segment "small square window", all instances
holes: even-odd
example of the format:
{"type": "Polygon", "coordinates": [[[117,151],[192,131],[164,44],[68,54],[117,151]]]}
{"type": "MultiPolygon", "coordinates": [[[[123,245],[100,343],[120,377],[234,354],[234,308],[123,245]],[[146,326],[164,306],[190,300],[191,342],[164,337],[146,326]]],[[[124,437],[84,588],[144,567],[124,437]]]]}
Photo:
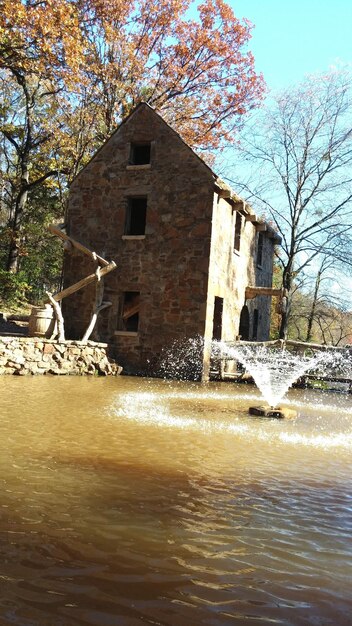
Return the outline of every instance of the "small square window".
{"type": "Polygon", "coordinates": [[[131,143],[130,159],[129,161],[131,165],[143,165],[150,164],[151,150],[151,145],[150,141],[145,143],[131,143]]]}
{"type": "Polygon", "coordinates": [[[126,212],[125,235],[145,235],[146,220],[147,200],[146,197],[132,197],[128,199],[126,212]]]}

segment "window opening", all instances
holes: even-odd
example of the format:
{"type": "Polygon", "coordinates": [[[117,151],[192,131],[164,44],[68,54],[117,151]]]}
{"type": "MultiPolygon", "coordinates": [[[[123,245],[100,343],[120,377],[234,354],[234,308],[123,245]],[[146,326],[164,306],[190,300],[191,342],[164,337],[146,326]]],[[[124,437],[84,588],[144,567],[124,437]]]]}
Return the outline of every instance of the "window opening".
{"type": "Polygon", "coordinates": [[[149,143],[132,143],[131,145],[130,158],[129,163],[135,165],[139,165],[150,164],[151,149],[151,145],[149,141],[149,143]]]}
{"type": "Polygon", "coordinates": [[[224,302],[223,298],[215,297],[214,300],[213,328],[213,339],[221,341],[222,336],[222,328],[223,306],[223,302],[224,302]]]}
{"type": "Polygon", "coordinates": [[[259,232],[258,236],[257,249],[257,264],[258,266],[262,266],[263,258],[263,252],[264,236],[262,232],[259,232]]]}
{"type": "Polygon", "coordinates": [[[126,212],[125,235],[145,235],[146,218],[147,202],[147,197],[135,197],[133,198],[128,198],[127,210],[126,212]]]}
{"type": "Polygon", "coordinates": [[[249,325],[250,321],[249,312],[247,305],[244,305],[241,310],[239,328],[239,333],[238,333],[242,340],[246,341],[249,340],[249,325]]]}
{"type": "Polygon", "coordinates": [[[252,337],[253,341],[257,341],[258,331],[259,313],[258,309],[254,309],[253,316],[253,328],[252,337]]]}
{"type": "Polygon", "coordinates": [[[234,250],[238,252],[240,251],[241,230],[242,224],[242,218],[240,213],[236,212],[235,232],[234,237],[234,250]]]}
{"type": "Polygon", "coordinates": [[[122,329],[127,331],[134,332],[138,331],[139,321],[140,297],[140,292],[128,291],[123,294],[122,311],[121,313],[122,329]]]}

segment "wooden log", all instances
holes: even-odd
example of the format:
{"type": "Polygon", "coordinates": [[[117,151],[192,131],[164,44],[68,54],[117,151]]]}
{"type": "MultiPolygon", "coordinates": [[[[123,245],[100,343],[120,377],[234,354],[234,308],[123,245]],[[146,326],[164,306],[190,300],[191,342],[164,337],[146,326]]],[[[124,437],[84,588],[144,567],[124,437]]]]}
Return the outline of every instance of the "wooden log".
{"type": "Polygon", "coordinates": [[[87,341],[91,335],[94,330],[97,320],[99,313],[104,309],[112,305],[112,303],[107,301],[103,303],[104,285],[104,280],[102,277],[102,270],[99,266],[96,269],[96,279],[97,277],[96,287],[95,302],[93,308],[92,316],[89,324],[83,336],[82,341],[87,341]]]}
{"type": "Polygon", "coordinates": [[[273,288],[269,287],[249,286],[247,288],[246,286],[245,297],[247,299],[252,299],[258,295],[261,296],[270,296],[281,297],[283,293],[281,289],[273,288]]]}
{"type": "MultiPolygon", "coordinates": [[[[62,314],[61,309],[58,303],[54,298],[50,292],[46,292],[46,294],[49,300],[53,307],[55,316],[56,318],[57,327],[58,341],[60,342],[64,342],[65,340],[64,325],[64,320],[62,314]]],[[[54,338],[56,333],[54,335],[54,332],[52,338],[54,338]]]]}
{"type": "Polygon", "coordinates": [[[272,347],[279,346],[283,348],[288,347],[300,347],[303,349],[324,350],[343,351],[347,351],[351,352],[352,347],[348,346],[334,346],[323,344],[318,344],[292,340],[276,339],[278,340],[258,341],[244,341],[240,340],[232,341],[224,341],[223,343],[230,347],[238,345],[239,346],[243,345],[254,346],[265,346],[272,347]]]}
{"type": "Polygon", "coordinates": [[[140,303],[139,302],[131,306],[123,312],[122,319],[127,319],[139,312],[140,307],[140,303]]]}
{"type": "Polygon", "coordinates": [[[96,308],[92,315],[92,318],[82,339],[83,342],[88,341],[88,340],[92,333],[95,327],[99,313],[104,309],[112,305],[112,303],[107,301],[106,302],[102,302],[101,305],[96,308]]]}
{"type": "Polygon", "coordinates": [[[348,346],[335,346],[323,344],[320,344],[304,342],[293,340],[286,340],[285,343],[287,346],[296,347],[300,347],[304,349],[323,350],[344,350],[348,349],[348,346]]]}
{"type": "MultiPolygon", "coordinates": [[[[91,283],[97,279],[96,273],[93,273],[74,284],[65,289],[53,296],[53,299],[57,302],[68,296],[72,294],[91,283]]],[[[113,260],[106,266],[100,268],[100,276],[102,277],[104,276],[116,268],[116,264],[113,260]]]]}
{"type": "Polygon", "coordinates": [[[251,341],[238,340],[234,341],[225,341],[221,343],[225,343],[228,346],[239,346],[243,345],[254,346],[264,346],[273,347],[278,346],[283,347],[285,341],[281,339],[276,339],[278,340],[260,341],[257,342],[251,341]]]}
{"type": "Polygon", "coordinates": [[[66,242],[68,241],[72,246],[76,248],[88,256],[99,261],[100,265],[107,266],[110,264],[107,260],[93,252],[85,246],[71,237],[65,233],[59,228],[54,225],[49,225],[48,228],[51,233],[57,236],[66,242]]]}

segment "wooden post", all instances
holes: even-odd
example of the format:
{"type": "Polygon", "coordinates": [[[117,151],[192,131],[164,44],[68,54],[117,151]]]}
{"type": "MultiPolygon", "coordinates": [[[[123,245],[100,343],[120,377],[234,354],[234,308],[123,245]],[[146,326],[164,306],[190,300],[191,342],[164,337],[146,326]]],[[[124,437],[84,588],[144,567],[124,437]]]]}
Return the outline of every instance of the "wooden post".
{"type": "MultiPolygon", "coordinates": [[[[68,296],[74,293],[92,282],[96,279],[96,273],[93,273],[67,288],[53,296],[55,301],[59,301],[68,296]]],[[[111,271],[117,267],[114,261],[112,261],[107,265],[100,269],[100,277],[104,276],[111,271]]]]}
{"type": "Polygon", "coordinates": [[[65,342],[64,326],[64,322],[62,314],[60,305],[55,300],[50,292],[46,292],[48,298],[53,307],[56,319],[56,323],[57,333],[55,330],[51,338],[54,338],[56,334],[58,334],[58,342],[65,342]]]}
{"type": "MultiPolygon", "coordinates": [[[[64,322],[61,309],[58,303],[64,298],[74,293],[94,281],[96,281],[96,289],[95,300],[91,320],[85,333],[82,341],[87,341],[94,329],[97,319],[98,314],[106,307],[111,306],[112,302],[103,302],[104,283],[103,277],[117,267],[114,261],[109,262],[79,242],[70,237],[61,229],[54,225],[50,225],[49,230],[64,241],[64,244],[67,249],[76,248],[91,258],[95,263],[99,264],[94,273],[84,278],[53,296],[50,292],[46,292],[49,300],[53,306],[56,319],[56,325],[58,332],[58,341],[65,341],[64,330],[64,322]]],[[[57,334],[55,329],[52,338],[57,334]]]]}
{"type": "Polygon", "coordinates": [[[99,313],[104,309],[112,305],[112,303],[107,301],[103,303],[104,284],[104,280],[101,276],[101,268],[98,266],[95,273],[96,277],[96,287],[95,302],[93,306],[93,310],[91,319],[86,331],[85,332],[82,341],[87,341],[91,335],[95,327],[99,313]]]}

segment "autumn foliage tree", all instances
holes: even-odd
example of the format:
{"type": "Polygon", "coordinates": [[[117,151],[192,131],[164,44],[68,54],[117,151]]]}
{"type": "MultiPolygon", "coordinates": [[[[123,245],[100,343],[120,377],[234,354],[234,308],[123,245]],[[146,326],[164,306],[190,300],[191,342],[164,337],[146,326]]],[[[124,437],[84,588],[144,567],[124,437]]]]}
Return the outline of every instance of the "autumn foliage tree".
{"type": "Polygon", "coordinates": [[[92,100],[100,102],[101,130],[105,136],[110,134],[113,128],[141,99],[163,113],[164,117],[175,126],[187,142],[197,148],[218,147],[223,140],[231,138],[241,115],[250,109],[260,98],[263,88],[262,79],[255,74],[253,57],[250,52],[244,51],[250,37],[250,24],[246,21],[241,22],[236,18],[232,9],[222,0],[207,0],[198,6],[198,19],[190,19],[185,16],[190,4],[189,0],[140,0],[137,4],[115,0],[107,0],[103,3],[88,1],[83,4],[82,34],[86,45],[86,63],[84,69],[87,81],[92,87],[92,100]]]}
{"type": "Polygon", "coordinates": [[[52,154],[56,125],[59,115],[56,95],[69,84],[69,78],[77,67],[78,22],[72,7],[62,0],[51,2],[22,2],[18,0],[5,0],[1,2],[0,21],[0,65],[3,100],[1,104],[1,131],[3,139],[2,149],[5,168],[3,175],[4,198],[9,213],[6,228],[9,235],[6,269],[12,272],[19,271],[21,250],[25,245],[25,234],[23,230],[30,192],[59,173],[53,165],[52,154]]]}
{"type": "Polygon", "coordinates": [[[191,17],[189,0],[0,0],[0,78],[8,87],[0,108],[0,130],[2,137],[2,175],[5,192],[7,217],[2,223],[8,235],[7,271],[18,272],[26,249],[28,208],[32,198],[39,197],[37,187],[46,187],[50,193],[55,189],[58,196],[91,155],[139,101],[144,100],[160,111],[167,121],[174,125],[186,141],[199,150],[212,151],[233,138],[241,116],[260,100],[263,89],[263,79],[255,73],[253,57],[247,50],[251,26],[246,20],[240,21],[224,0],[207,0],[197,7],[197,18],[191,17]]]}

